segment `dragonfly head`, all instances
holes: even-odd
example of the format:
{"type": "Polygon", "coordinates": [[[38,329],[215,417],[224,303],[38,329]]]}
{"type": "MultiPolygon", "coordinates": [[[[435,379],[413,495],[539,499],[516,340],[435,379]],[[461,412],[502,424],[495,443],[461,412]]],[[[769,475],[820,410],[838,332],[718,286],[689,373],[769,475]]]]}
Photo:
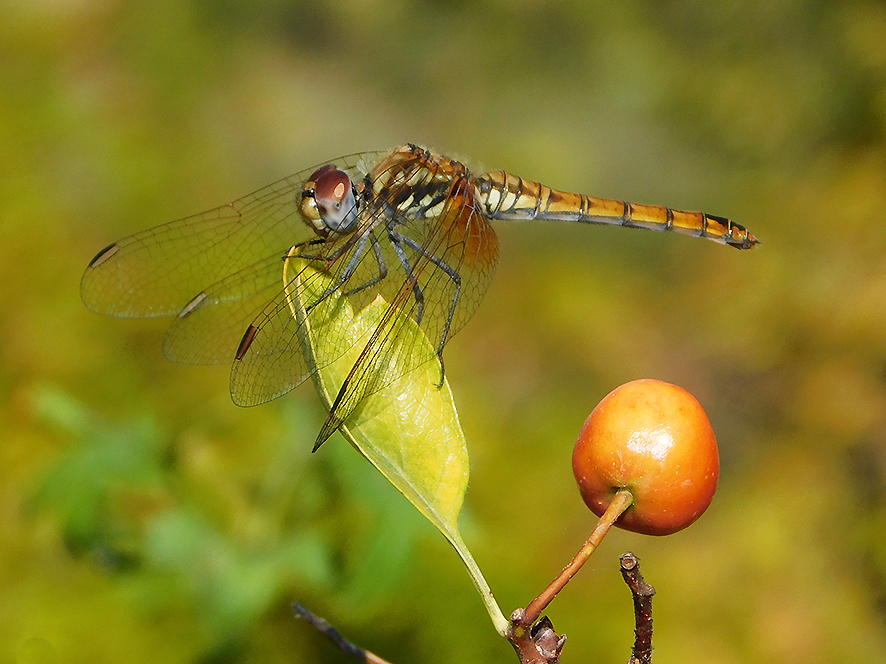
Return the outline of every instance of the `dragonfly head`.
{"type": "Polygon", "coordinates": [[[321,237],[344,235],[352,232],[357,228],[358,218],[358,209],[355,189],[348,174],[332,165],[326,165],[315,171],[304,185],[300,207],[303,217],[321,237]]]}

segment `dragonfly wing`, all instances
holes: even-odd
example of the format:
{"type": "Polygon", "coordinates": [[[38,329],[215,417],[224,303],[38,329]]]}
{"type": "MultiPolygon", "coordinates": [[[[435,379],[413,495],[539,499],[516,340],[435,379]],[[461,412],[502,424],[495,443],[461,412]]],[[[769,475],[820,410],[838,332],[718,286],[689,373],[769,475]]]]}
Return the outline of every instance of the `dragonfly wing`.
{"type": "MultiPolygon", "coordinates": [[[[308,246],[322,242],[302,220],[299,210],[304,184],[315,170],[315,166],[265,187],[230,204],[137,233],[102,250],[89,264],[81,281],[81,295],[86,305],[95,312],[122,317],[176,316],[164,340],[164,353],[169,360],[191,364],[217,364],[233,361],[244,333],[269,301],[281,290],[285,251],[294,244],[308,246]]],[[[284,332],[279,333],[274,344],[275,354],[281,366],[274,372],[260,372],[264,382],[252,389],[232,381],[234,401],[245,404],[260,403],[285,392],[304,380],[306,370],[299,351],[286,353],[293,348],[284,332]]],[[[382,153],[370,152],[340,157],[332,162],[358,183],[382,153]]]]}
{"type": "MultiPolygon", "coordinates": [[[[256,191],[227,205],[155,227],[128,237],[105,248],[91,261],[81,280],[81,296],[87,307],[96,312],[113,316],[138,318],[177,315],[204,289],[276,253],[281,257],[289,247],[316,236],[301,220],[298,209],[304,184],[317,167],[312,167],[256,191]]],[[[333,162],[350,173],[355,180],[363,176],[367,164],[377,159],[380,153],[372,152],[341,157],[333,162]]]]}
{"type": "Polygon", "coordinates": [[[368,396],[377,392],[424,363],[439,358],[441,362],[441,384],[443,379],[442,352],[444,346],[475,312],[492,279],[498,256],[498,241],[493,229],[482,215],[475,199],[473,181],[469,174],[451,176],[451,188],[435,215],[403,218],[394,229],[386,259],[397,268],[398,278],[388,282],[398,284],[396,294],[385,298],[390,305],[343,383],[317,439],[315,449],[343,424],[368,396]],[[415,322],[424,339],[418,339],[411,329],[415,322]]]}
{"type": "Polygon", "coordinates": [[[298,217],[296,197],[301,185],[298,175],[278,182],[230,204],[196,215],[168,223],[133,235],[110,246],[94,258],[81,279],[81,295],[87,307],[99,313],[132,318],[176,315],[181,312],[202,289],[244,269],[275,252],[281,257],[288,246],[309,235],[310,231],[298,217]]]}
{"type": "Polygon", "coordinates": [[[389,306],[341,386],[315,442],[314,451],[345,423],[366,399],[404,376],[411,370],[438,356],[429,344],[417,345],[407,329],[410,322],[408,311],[414,307],[403,306],[403,301],[413,298],[412,293],[406,288],[403,299],[389,306]]]}
{"type": "Polygon", "coordinates": [[[280,289],[283,260],[282,254],[277,254],[250,266],[203,290],[186,305],[173,320],[164,338],[163,351],[167,360],[187,364],[222,364],[232,362],[245,330],[262,308],[280,289]]]}
{"type": "MultiPolygon", "coordinates": [[[[359,340],[342,334],[342,330],[336,327],[337,318],[334,312],[319,313],[322,309],[314,309],[318,301],[308,303],[308,309],[315,312],[310,319],[311,333],[320,345],[321,351],[315,354],[311,367],[306,363],[300,341],[303,323],[295,317],[289,300],[297,279],[306,291],[324,292],[330,277],[334,285],[343,279],[342,273],[349,264],[364,264],[367,254],[355,254],[353,245],[329,270],[317,270],[324,265],[322,259],[299,271],[284,289],[282,263],[276,276],[275,289],[276,294],[247,328],[241,329],[241,342],[232,369],[230,387],[233,400],[240,405],[247,406],[258,405],[282,395],[300,384],[315,371],[340,358],[359,340]],[[322,282],[324,286],[311,286],[314,279],[322,282]]],[[[358,279],[353,276],[336,290],[341,292],[358,279]]],[[[334,253],[338,249],[333,242],[325,248],[334,253]]],[[[293,246],[293,256],[302,256],[293,246]]]]}

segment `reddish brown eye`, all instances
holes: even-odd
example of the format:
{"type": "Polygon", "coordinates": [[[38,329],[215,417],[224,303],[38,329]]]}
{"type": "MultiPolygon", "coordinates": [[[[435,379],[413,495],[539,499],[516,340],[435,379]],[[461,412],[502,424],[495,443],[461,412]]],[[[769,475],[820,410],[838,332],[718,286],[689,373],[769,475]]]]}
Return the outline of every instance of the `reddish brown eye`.
{"type": "Polygon", "coordinates": [[[351,182],[349,176],[344,172],[330,165],[324,167],[313,174],[311,179],[314,183],[315,197],[320,207],[337,208],[350,192],[351,182]]]}
{"type": "Polygon", "coordinates": [[[332,163],[316,169],[306,181],[298,205],[305,221],[322,237],[348,234],[357,229],[359,213],[355,189],[348,174],[338,169],[332,163]]]}

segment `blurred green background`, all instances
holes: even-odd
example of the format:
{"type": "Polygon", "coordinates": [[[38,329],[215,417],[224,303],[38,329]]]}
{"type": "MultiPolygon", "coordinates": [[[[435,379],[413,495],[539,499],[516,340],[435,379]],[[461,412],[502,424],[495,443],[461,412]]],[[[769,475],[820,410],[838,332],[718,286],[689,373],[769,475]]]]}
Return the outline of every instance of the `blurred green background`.
{"type": "Polygon", "coordinates": [[[571,478],[570,449],[583,420],[601,397],[627,379],[657,377],[689,388],[707,409],[721,444],[720,490],[707,514],[690,529],[665,539],[615,532],[547,612],[568,639],[565,661],[624,662],[632,640],[632,604],[618,572],[618,554],[633,549],[655,588],[655,662],[852,662],[881,660],[886,643],[886,4],[860,1],[471,2],[341,0],[335,3],[220,1],[17,0],[0,5],[0,288],[3,361],[0,365],[0,662],[339,662],[344,658],[289,611],[297,598],[360,644],[395,662],[514,662],[509,645],[496,636],[461,564],[440,535],[338,436],[309,454],[324,412],[309,385],[269,405],[239,410],[227,394],[227,368],[181,367],[162,360],[163,321],[119,321],[90,314],[78,299],[79,275],[99,248],[135,231],[225,203],[274,180],[342,154],[415,142],[560,188],[729,216],[753,231],[764,244],[749,253],[682,236],[565,224],[504,224],[499,272],[478,314],[448,347],[447,372],[471,448],[472,476],[461,528],[506,613],[528,602],[566,563],[593,526],[571,478]]]}

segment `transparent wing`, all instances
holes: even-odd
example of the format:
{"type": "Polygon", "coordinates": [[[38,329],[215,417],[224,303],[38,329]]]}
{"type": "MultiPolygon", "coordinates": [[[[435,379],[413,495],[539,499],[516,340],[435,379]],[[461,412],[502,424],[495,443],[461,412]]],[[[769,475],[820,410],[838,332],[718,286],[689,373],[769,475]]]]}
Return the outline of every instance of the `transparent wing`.
{"type": "MultiPolygon", "coordinates": [[[[143,231],[113,244],[100,252],[88,266],[81,280],[81,296],[87,307],[98,313],[122,317],[151,317],[177,315],[203,290],[275,255],[281,259],[289,247],[312,237],[312,232],[299,218],[297,209],[303,185],[315,168],[310,168],[272,184],[227,205],[143,231]]],[[[362,153],[333,160],[341,169],[356,171],[359,165],[376,161],[381,153],[362,153]]]]}
{"type": "Polygon", "coordinates": [[[481,214],[473,196],[473,187],[469,177],[453,183],[453,188],[439,216],[407,224],[399,231],[409,241],[404,243],[410,250],[407,254],[413,267],[413,277],[402,282],[386,313],[368,341],[340,390],[329,415],[316,440],[315,449],[343,424],[367,397],[393,382],[424,362],[439,358],[441,368],[440,383],[443,379],[442,351],[446,343],[474,314],[490,284],[497,263],[498,241],[492,228],[481,214]],[[418,323],[436,354],[429,354],[428,344],[417,343],[407,324],[410,319],[418,323]]]}
{"type": "MultiPolygon", "coordinates": [[[[227,205],[143,231],[111,245],[95,256],[81,279],[81,296],[87,307],[96,312],[121,317],[176,316],[164,341],[164,354],[172,361],[194,364],[217,364],[232,361],[245,329],[271,297],[280,290],[284,254],[292,245],[318,239],[301,219],[298,211],[303,185],[316,166],[283,179],[227,205]]],[[[341,157],[333,162],[357,179],[364,177],[365,167],[385,153],[371,152],[341,157]]]]}
{"type": "MultiPolygon", "coordinates": [[[[299,340],[299,322],[294,318],[283,283],[283,262],[279,261],[272,289],[262,302],[264,306],[247,327],[242,327],[238,339],[241,343],[232,366],[230,389],[234,402],[243,406],[257,405],[278,397],[296,387],[309,377],[310,371],[304,359],[299,340]]],[[[321,274],[333,276],[333,283],[340,283],[336,291],[347,289],[358,283],[363,283],[363,274],[374,269],[378,277],[378,264],[372,267],[375,257],[369,257],[350,239],[340,239],[315,247],[292,247],[291,255],[311,261],[311,269],[303,269],[298,276],[307,285],[321,274]],[[357,267],[348,280],[345,271],[352,260],[357,267]]],[[[334,361],[343,355],[357,340],[349,342],[326,326],[324,321],[313,318],[313,334],[324,340],[325,355],[318,367],[334,361]]],[[[354,301],[363,302],[355,293],[354,301]]],[[[373,223],[371,216],[366,223],[373,223]]],[[[313,307],[316,301],[307,305],[313,307]]]]}
{"type": "Polygon", "coordinates": [[[282,252],[247,267],[201,291],[173,320],[164,339],[163,350],[165,357],[171,361],[187,364],[221,364],[233,362],[240,341],[245,331],[256,315],[277,292],[280,288],[283,265],[283,256],[282,252]]]}

